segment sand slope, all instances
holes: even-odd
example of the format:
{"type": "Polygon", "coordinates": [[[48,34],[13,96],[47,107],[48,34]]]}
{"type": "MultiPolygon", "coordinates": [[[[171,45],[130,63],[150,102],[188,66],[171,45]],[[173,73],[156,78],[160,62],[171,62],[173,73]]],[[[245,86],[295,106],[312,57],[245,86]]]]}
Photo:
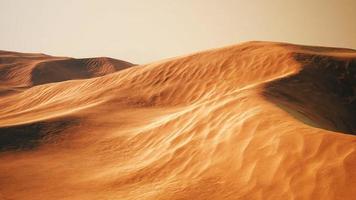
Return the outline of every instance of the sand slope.
{"type": "Polygon", "coordinates": [[[78,59],[63,57],[55,57],[43,54],[35,54],[12,52],[4,51],[0,51],[0,95],[4,95],[16,91],[22,91],[32,86],[55,82],[78,79],[84,79],[101,76],[115,72],[132,66],[134,65],[128,62],[105,57],[91,58],[78,59]]]}
{"type": "MultiPolygon", "coordinates": [[[[3,85],[29,85],[34,86],[0,98],[0,199],[87,199],[230,199],[353,199],[356,195],[356,136],[356,65],[356,54],[355,50],[303,46],[266,42],[250,42],[131,68],[94,78],[73,80],[54,83],[58,80],[78,79],[66,74],[68,60],[46,58],[46,65],[39,68],[49,73],[53,70],[63,78],[47,78],[38,73],[37,81],[29,81],[30,73],[17,71],[17,78],[1,78],[3,85]]],[[[2,70],[6,64],[13,70],[20,61],[10,58],[2,59],[2,70]]],[[[21,58],[21,62],[31,64],[44,55],[31,55],[31,59],[21,58]]],[[[71,59],[70,63],[82,63],[82,60],[71,59]]],[[[99,62],[95,66],[106,68],[99,62]]],[[[83,67],[84,71],[90,71],[90,67],[83,67]]]]}

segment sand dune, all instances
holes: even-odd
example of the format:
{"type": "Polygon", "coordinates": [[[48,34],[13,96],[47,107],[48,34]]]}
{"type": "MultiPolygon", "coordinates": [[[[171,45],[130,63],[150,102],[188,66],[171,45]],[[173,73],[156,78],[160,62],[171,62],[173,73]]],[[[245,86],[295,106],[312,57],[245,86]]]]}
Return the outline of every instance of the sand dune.
{"type": "Polygon", "coordinates": [[[22,91],[32,86],[69,80],[82,79],[86,79],[106,75],[133,66],[131,63],[106,57],[90,58],[78,59],[63,57],[55,57],[42,54],[34,54],[2,51],[1,51],[0,52],[0,95],[4,95],[16,91],[22,91]]]}
{"type": "Polygon", "coordinates": [[[237,45],[139,66],[110,59],[77,59],[52,57],[40,54],[15,54],[1,51],[0,78],[1,86],[19,90],[0,96],[0,199],[69,199],[109,199],[253,199],[353,199],[356,195],[356,96],[356,50],[314,47],[268,42],[249,42],[237,45]],[[79,66],[73,71],[70,65],[79,66]]]}

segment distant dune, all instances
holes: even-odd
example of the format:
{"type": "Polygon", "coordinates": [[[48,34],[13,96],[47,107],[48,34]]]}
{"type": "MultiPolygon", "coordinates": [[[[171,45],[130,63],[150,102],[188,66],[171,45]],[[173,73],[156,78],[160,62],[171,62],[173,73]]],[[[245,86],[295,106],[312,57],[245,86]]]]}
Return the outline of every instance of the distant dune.
{"type": "Polygon", "coordinates": [[[0,51],[0,95],[9,92],[29,87],[30,86],[38,85],[69,80],[82,79],[86,79],[106,75],[133,66],[131,63],[106,57],[77,59],[64,57],[55,57],[42,54],[30,54],[4,51],[0,51]]]}
{"type": "Polygon", "coordinates": [[[302,199],[355,199],[356,192],[356,50],[305,46],[281,43],[263,42],[248,42],[237,45],[170,59],[145,65],[134,66],[130,63],[109,58],[95,58],[81,59],[54,57],[42,54],[25,54],[0,51],[0,200],[23,200],[58,199],[62,200],[135,199],[160,200],[181,199],[247,199],[275,200],[302,199]]]}

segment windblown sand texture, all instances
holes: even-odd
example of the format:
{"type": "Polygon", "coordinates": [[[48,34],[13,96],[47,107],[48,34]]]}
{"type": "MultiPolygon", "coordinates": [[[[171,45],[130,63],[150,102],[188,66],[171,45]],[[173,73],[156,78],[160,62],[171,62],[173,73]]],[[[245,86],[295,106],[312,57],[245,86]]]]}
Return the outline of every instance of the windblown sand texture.
{"type": "Polygon", "coordinates": [[[126,200],[241,199],[251,200],[302,199],[354,199],[356,195],[356,112],[356,51],[347,49],[325,48],[266,42],[248,42],[242,44],[203,52],[144,65],[134,66],[129,63],[108,58],[78,59],[46,56],[42,54],[27,54],[8,52],[0,52],[0,200],[126,200]]]}

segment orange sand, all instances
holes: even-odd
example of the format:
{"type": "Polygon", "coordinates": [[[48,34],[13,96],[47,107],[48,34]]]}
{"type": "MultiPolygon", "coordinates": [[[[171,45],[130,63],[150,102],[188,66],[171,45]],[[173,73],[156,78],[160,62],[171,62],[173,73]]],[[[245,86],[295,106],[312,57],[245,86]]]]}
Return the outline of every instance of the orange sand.
{"type": "Polygon", "coordinates": [[[9,200],[72,200],[195,199],[272,199],[354,199],[356,195],[356,137],[351,134],[356,134],[356,50],[325,48],[266,42],[249,42],[238,45],[204,52],[145,65],[127,68],[132,64],[107,58],[93,59],[76,59],[52,57],[40,54],[27,54],[0,52],[0,199],[9,200]]]}

